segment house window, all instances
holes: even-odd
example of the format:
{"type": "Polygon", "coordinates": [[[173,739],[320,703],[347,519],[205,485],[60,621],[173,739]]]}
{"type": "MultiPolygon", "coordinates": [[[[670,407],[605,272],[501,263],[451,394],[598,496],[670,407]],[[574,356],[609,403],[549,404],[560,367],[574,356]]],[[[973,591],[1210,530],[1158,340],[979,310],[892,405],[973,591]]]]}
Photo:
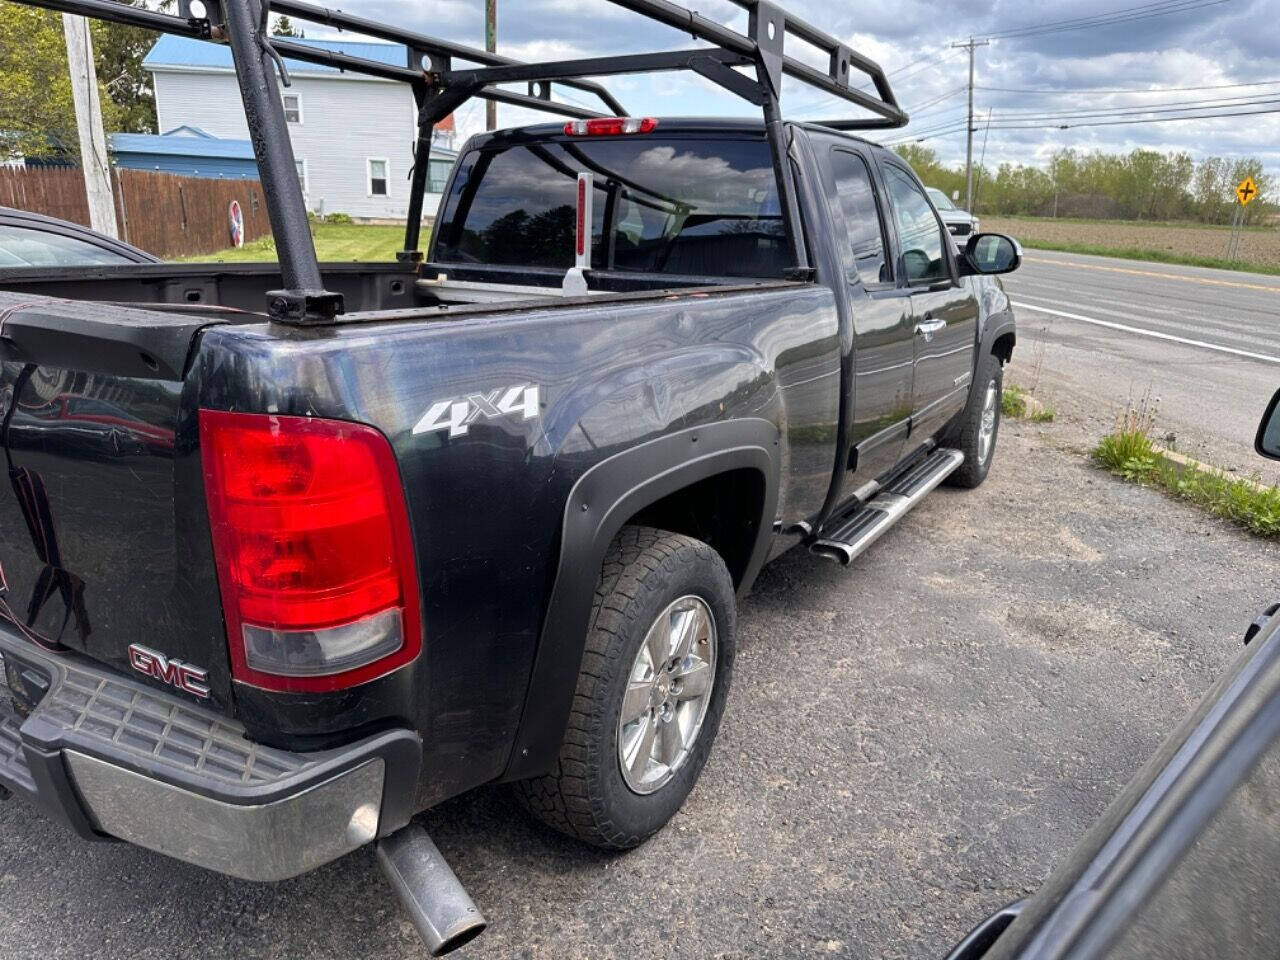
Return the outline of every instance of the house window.
{"type": "Polygon", "coordinates": [[[388,196],[389,164],[388,159],[376,158],[367,159],[368,184],[368,192],[370,196],[388,196]]]}
{"type": "Polygon", "coordinates": [[[429,172],[427,189],[429,193],[439,194],[443,193],[453,165],[453,159],[439,159],[431,158],[429,162],[429,172]]]}
{"type": "Polygon", "coordinates": [[[283,105],[286,122],[290,124],[302,124],[302,107],[300,94],[283,94],[283,105]]]}
{"type": "Polygon", "coordinates": [[[305,160],[295,160],[296,173],[304,196],[308,194],[307,169],[305,160]]]}

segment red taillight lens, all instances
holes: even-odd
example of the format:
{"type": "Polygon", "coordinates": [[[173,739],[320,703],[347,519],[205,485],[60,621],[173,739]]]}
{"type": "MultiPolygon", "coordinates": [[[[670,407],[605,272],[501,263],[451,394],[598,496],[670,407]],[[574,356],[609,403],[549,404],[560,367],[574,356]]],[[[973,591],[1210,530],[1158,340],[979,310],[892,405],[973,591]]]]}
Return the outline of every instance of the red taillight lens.
{"type": "Polygon", "coordinates": [[[575,120],[564,123],[564,133],[569,136],[610,136],[651,133],[658,125],[658,120],[652,117],[638,118],[603,118],[584,120],[575,120]]]}
{"type": "Polygon", "coordinates": [[[200,430],[207,499],[234,678],[256,686],[280,691],[323,691],[344,688],[376,678],[414,659],[421,649],[421,634],[417,579],[403,493],[395,460],[386,437],[372,427],[333,420],[200,410],[200,430]]]}

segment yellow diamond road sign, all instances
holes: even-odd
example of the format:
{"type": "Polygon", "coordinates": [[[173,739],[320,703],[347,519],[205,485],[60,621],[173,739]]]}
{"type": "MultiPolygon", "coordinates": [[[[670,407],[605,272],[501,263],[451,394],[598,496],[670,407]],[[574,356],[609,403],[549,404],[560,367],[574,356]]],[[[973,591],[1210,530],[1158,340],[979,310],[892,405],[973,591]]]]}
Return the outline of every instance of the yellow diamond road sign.
{"type": "Polygon", "coordinates": [[[1257,196],[1257,187],[1252,177],[1248,176],[1242,182],[1238,184],[1235,190],[1235,194],[1238,200],[1241,205],[1246,205],[1257,196]]]}

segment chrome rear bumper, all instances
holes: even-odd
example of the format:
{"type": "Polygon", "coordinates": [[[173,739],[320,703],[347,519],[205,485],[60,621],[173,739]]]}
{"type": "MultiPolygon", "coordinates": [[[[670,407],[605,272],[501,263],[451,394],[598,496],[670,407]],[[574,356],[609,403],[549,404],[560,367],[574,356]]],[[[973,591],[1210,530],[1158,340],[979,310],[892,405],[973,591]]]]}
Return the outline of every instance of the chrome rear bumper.
{"type": "Polygon", "coordinates": [[[411,817],[421,755],[419,736],[408,730],[387,731],[338,749],[297,754],[248,741],[241,726],[227,717],[94,665],[83,658],[48,654],[0,626],[0,647],[11,682],[45,691],[26,717],[17,713],[5,684],[0,684],[0,787],[29,800],[85,838],[112,836],[225,874],[249,880],[276,881],[306,872],[402,827],[411,817]]]}

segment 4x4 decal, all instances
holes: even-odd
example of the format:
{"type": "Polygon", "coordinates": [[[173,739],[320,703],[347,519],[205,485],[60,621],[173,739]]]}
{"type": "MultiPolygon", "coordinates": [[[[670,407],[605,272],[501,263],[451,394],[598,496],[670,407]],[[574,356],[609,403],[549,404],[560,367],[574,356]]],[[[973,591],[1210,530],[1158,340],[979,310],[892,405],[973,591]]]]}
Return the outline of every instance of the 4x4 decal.
{"type": "Polygon", "coordinates": [[[465,435],[470,425],[481,417],[496,419],[500,417],[519,415],[523,421],[533,419],[539,415],[539,389],[537,385],[519,384],[482,393],[471,394],[464,398],[443,400],[433,403],[412,430],[413,435],[448,429],[450,437],[465,435]]]}

